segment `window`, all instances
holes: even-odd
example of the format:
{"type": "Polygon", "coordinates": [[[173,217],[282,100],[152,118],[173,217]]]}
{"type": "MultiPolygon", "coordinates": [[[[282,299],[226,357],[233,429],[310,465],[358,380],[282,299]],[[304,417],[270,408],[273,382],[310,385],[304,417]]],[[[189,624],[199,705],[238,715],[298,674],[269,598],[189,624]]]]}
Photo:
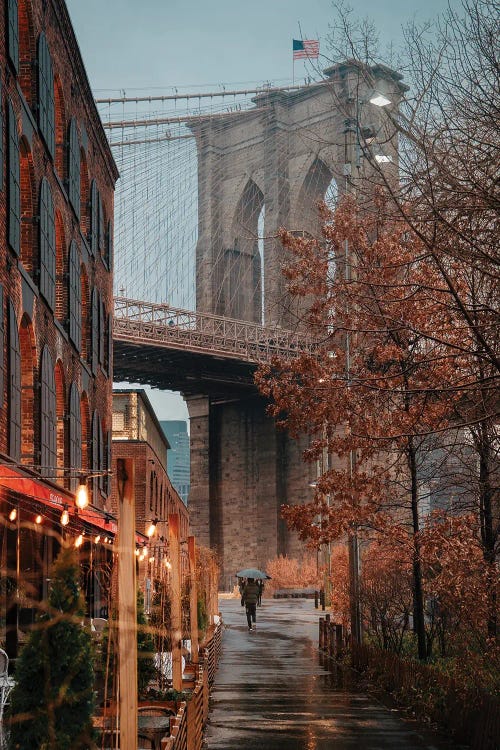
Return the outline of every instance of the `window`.
{"type": "Polygon", "coordinates": [[[99,310],[99,362],[104,368],[105,364],[105,352],[107,347],[107,343],[105,330],[106,314],[104,303],[102,299],[100,299],[99,310]]]}
{"type": "Polygon", "coordinates": [[[80,152],[77,128],[75,119],[73,118],[70,123],[68,138],[68,196],[71,204],[78,218],[80,218],[80,152]]]}
{"type": "Polygon", "coordinates": [[[40,427],[41,431],[40,444],[40,453],[41,475],[49,477],[54,476],[57,463],[56,422],[56,391],[53,361],[47,346],[45,346],[42,353],[40,372],[40,427]]]}
{"type": "Polygon", "coordinates": [[[38,122],[41,133],[50,153],[53,159],[55,152],[55,114],[54,91],[54,79],[52,62],[45,34],[42,32],[39,37],[38,42],[38,122]]]}
{"type": "Polygon", "coordinates": [[[9,454],[12,459],[19,462],[21,457],[21,367],[20,344],[17,319],[13,305],[9,302],[9,454]]]}
{"type": "Polygon", "coordinates": [[[17,74],[19,70],[19,33],[18,10],[18,4],[17,0],[8,0],[7,5],[7,49],[9,58],[17,74]]]}
{"type": "Polygon", "coordinates": [[[72,475],[81,467],[82,459],[82,434],[81,423],[80,398],[76,384],[72,383],[70,391],[69,414],[69,454],[70,466],[73,471],[70,480],[70,488],[75,491],[78,483],[78,477],[72,475]]]}
{"type": "Polygon", "coordinates": [[[70,246],[68,266],[68,306],[69,310],[68,327],[69,336],[78,351],[81,349],[81,341],[82,319],[81,306],[82,308],[81,293],[80,264],[78,248],[74,240],[70,246]]]}
{"type": "Polygon", "coordinates": [[[3,103],[2,86],[0,80],[0,190],[3,190],[4,158],[3,133],[3,103]]]}
{"type": "Polygon", "coordinates": [[[20,190],[20,161],[19,142],[16,116],[14,110],[10,101],[8,103],[8,243],[18,257],[20,253],[20,219],[21,215],[20,204],[21,197],[20,190]]]}
{"type": "Polygon", "coordinates": [[[103,468],[108,472],[105,477],[104,484],[104,494],[108,497],[111,493],[111,474],[110,474],[112,463],[112,431],[108,430],[106,434],[106,449],[105,464],[103,468]]]}
{"type": "Polygon", "coordinates": [[[39,230],[40,274],[40,291],[51,309],[54,310],[56,299],[56,253],[54,208],[50,186],[47,179],[43,177],[40,190],[39,217],[40,215],[39,230]]]}
{"type": "Polygon", "coordinates": [[[90,193],[90,236],[89,241],[90,251],[92,255],[97,256],[99,233],[99,210],[98,212],[99,195],[96,181],[92,179],[90,193]]]}
{"type": "Polygon", "coordinates": [[[91,302],[91,356],[90,361],[92,372],[95,376],[98,367],[100,346],[100,299],[99,292],[95,286],[92,291],[91,302]]]}
{"type": "Polygon", "coordinates": [[[105,247],[103,259],[108,269],[111,269],[113,260],[113,227],[111,221],[108,221],[106,234],[105,241],[105,247]]]}
{"type": "Polygon", "coordinates": [[[98,245],[101,256],[103,256],[105,251],[105,231],[104,214],[103,205],[100,193],[98,195],[98,245]]]}
{"type": "MultiPolygon", "coordinates": [[[[98,444],[99,448],[98,453],[98,470],[101,471],[105,468],[105,448],[103,431],[102,427],[102,423],[99,416],[98,419],[98,444]]],[[[99,474],[98,481],[99,489],[102,493],[104,491],[105,483],[105,478],[103,474],[99,474]]]]}
{"type": "MultiPolygon", "coordinates": [[[[91,465],[91,470],[94,472],[98,472],[101,470],[103,461],[102,429],[100,417],[97,411],[94,411],[92,418],[92,442],[91,465]]],[[[102,484],[102,477],[95,476],[92,481],[94,497],[97,495],[98,490],[102,484]]]]}
{"type": "Polygon", "coordinates": [[[5,334],[4,325],[4,302],[3,285],[0,283],[0,408],[4,407],[3,406],[4,384],[4,338],[5,334]]]}

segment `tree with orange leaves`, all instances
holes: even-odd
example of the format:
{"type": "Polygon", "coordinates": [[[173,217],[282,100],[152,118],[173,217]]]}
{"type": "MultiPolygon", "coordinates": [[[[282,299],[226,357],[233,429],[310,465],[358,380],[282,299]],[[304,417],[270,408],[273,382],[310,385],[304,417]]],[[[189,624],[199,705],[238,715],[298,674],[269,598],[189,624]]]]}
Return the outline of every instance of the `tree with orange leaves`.
{"type": "Polygon", "coordinates": [[[313,437],[306,459],[316,461],[325,450],[333,460],[318,482],[313,502],[284,509],[284,516],[303,538],[322,543],[359,531],[389,534],[394,529],[407,528],[412,562],[413,613],[420,659],[428,657],[425,630],[420,541],[419,467],[428,437],[448,427],[463,390],[470,385],[465,353],[460,344],[463,334],[448,292],[433,264],[428,262],[422,241],[401,221],[384,219],[385,203],[380,194],[362,217],[353,198],[345,197],[333,216],[323,206],[323,241],[296,237],[283,230],[281,238],[293,257],[286,271],[292,293],[313,299],[307,321],[322,342],[315,355],[303,355],[293,362],[276,359],[260,369],[256,379],[263,393],[272,399],[271,414],[294,435],[305,433],[313,437]]]}

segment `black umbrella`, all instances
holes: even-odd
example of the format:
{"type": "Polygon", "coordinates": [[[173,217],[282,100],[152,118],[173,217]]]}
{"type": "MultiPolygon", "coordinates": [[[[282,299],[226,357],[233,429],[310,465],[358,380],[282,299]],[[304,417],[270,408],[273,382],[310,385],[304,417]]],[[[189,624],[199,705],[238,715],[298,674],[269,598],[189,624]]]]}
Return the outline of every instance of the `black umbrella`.
{"type": "Polygon", "coordinates": [[[271,579],[271,577],[264,572],[257,569],[253,569],[244,569],[236,573],[236,577],[241,578],[266,579],[271,579]]]}

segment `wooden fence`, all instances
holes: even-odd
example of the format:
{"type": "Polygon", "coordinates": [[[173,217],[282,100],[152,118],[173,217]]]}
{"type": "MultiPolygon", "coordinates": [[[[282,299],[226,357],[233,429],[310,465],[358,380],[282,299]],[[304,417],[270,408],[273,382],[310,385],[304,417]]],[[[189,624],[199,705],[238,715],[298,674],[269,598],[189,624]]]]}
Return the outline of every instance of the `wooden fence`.
{"type": "Polygon", "coordinates": [[[182,703],[176,717],[171,720],[170,737],[162,739],[162,750],[202,750],[203,730],[208,717],[209,703],[209,692],[214,680],[220,657],[222,640],[222,627],[220,623],[210,627],[206,637],[200,649],[200,663],[197,670],[195,685],[189,700],[182,703]]]}
{"type": "Polygon", "coordinates": [[[500,702],[497,698],[478,691],[466,689],[456,681],[439,672],[436,668],[408,658],[403,659],[396,654],[378,649],[364,644],[359,646],[352,643],[351,651],[353,668],[366,673],[370,679],[390,693],[402,704],[411,707],[419,719],[433,723],[452,734],[457,741],[470,746],[471,750],[500,750],[500,702]]]}

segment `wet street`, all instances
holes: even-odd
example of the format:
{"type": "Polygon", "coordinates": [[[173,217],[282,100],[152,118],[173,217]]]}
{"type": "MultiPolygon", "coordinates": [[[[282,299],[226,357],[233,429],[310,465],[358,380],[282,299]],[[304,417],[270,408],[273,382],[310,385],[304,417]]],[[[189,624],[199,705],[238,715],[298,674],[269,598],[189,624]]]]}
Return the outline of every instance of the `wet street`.
{"type": "Polygon", "coordinates": [[[311,600],[264,600],[262,607],[257,608],[257,630],[248,632],[244,610],[238,599],[222,599],[220,606],[225,625],[222,656],[213,689],[206,738],[206,750],[437,750],[448,746],[423,736],[415,726],[405,721],[400,712],[384,705],[371,695],[357,690],[354,685],[341,684],[321,663],[317,648],[319,612],[311,600]]]}

